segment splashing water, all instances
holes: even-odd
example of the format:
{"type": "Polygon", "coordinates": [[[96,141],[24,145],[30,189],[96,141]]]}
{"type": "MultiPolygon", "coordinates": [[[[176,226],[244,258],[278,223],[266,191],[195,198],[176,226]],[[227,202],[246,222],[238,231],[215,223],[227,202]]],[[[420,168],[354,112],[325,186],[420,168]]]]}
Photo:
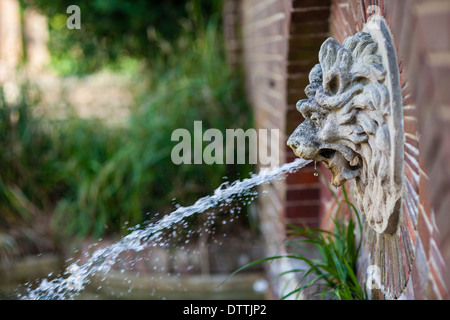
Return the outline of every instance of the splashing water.
{"type": "Polygon", "coordinates": [[[231,183],[225,182],[215,190],[214,194],[199,199],[191,206],[178,208],[155,223],[147,225],[143,229],[139,226],[133,228],[131,233],[121,239],[108,247],[96,250],[92,255],[87,262],[80,266],[75,262],[68,266],[63,273],[52,280],[43,279],[36,289],[32,289],[29,283],[26,295],[19,295],[19,298],[35,300],[42,299],[72,299],[78,295],[85,287],[89,282],[89,278],[97,273],[101,273],[105,274],[110,271],[112,267],[121,253],[128,250],[140,251],[147,247],[149,241],[157,241],[164,230],[180,222],[184,219],[194,214],[199,214],[218,205],[223,202],[228,204],[232,202],[235,197],[255,187],[277,179],[282,179],[284,174],[292,173],[302,168],[312,161],[298,158],[294,161],[275,168],[263,169],[257,174],[253,174],[250,178],[231,183]]]}

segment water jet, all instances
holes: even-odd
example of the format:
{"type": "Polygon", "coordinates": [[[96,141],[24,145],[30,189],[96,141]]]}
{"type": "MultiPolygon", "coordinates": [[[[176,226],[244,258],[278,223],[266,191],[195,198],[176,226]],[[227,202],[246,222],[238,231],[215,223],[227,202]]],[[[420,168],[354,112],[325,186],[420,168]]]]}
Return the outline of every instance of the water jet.
{"type": "Polygon", "coordinates": [[[255,187],[282,178],[287,174],[295,172],[310,163],[312,161],[301,159],[296,160],[278,167],[262,169],[258,174],[254,174],[249,178],[231,183],[225,182],[215,190],[214,194],[198,199],[193,205],[185,207],[179,207],[156,222],[143,226],[137,226],[130,229],[131,233],[114,243],[106,247],[97,249],[86,262],[82,263],[78,260],[71,263],[63,272],[51,280],[45,279],[38,283],[36,288],[32,288],[33,284],[29,283],[27,292],[18,298],[35,300],[46,299],[75,299],[94,278],[98,278],[110,272],[114,264],[119,260],[122,253],[129,250],[139,252],[161,241],[161,234],[170,227],[183,222],[184,219],[196,214],[201,214],[210,209],[220,205],[229,204],[241,196],[249,193],[251,197],[248,201],[253,201],[257,197],[251,190],[255,187]]]}

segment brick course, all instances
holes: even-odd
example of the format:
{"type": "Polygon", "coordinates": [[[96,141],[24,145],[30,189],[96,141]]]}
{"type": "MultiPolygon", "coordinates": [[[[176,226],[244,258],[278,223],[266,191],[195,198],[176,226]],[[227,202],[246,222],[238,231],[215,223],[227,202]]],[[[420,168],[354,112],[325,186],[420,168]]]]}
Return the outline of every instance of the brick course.
{"type": "MultiPolygon", "coordinates": [[[[291,162],[294,158],[292,151],[284,146],[287,138],[303,119],[295,107],[296,102],[306,97],[303,90],[308,83],[309,70],[318,62],[317,56],[321,44],[330,35],[341,42],[347,37],[361,30],[368,19],[375,11],[384,16],[391,29],[396,47],[402,92],[405,137],[404,152],[404,192],[400,225],[396,236],[378,235],[366,226],[363,235],[363,248],[360,260],[359,278],[364,282],[366,267],[372,263],[381,267],[384,287],[380,292],[373,292],[372,298],[431,299],[448,299],[450,252],[450,173],[450,91],[447,84],[450,79],[450,2],[445,0],[399,0],[393,1],[373,0],[227,0],[233,3],[231,12],[240,18],[229,20],[239,24],[241,31],[240,40],[232,39],[231,43],[241,43],[243,64],[246,74],[248,94],[254,109],[257,128],[279,128],[282,133],[280,137],[282,162],[291,162]]],[[[330,217],[337,208],[335,197],[342,193],[329,187],[330,173],[319,164],[320,177],[315,177],[313,163],[276,185],[265,187],[267,194],[258,204],[265,234],[269,242],[280,244],[284,238],[284,221],[315,226],[330,227],[330,217]]],[[[347,183],[347,188],[351,190],[353,183],[347,183]]]]}

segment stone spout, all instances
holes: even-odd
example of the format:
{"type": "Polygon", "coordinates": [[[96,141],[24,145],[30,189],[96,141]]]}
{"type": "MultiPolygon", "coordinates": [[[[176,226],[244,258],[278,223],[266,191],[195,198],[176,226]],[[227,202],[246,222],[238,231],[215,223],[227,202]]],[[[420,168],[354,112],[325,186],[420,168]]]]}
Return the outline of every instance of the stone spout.
{"type": "Polygon", "coordinates": [[[339,128],[334,123],[330,123],[322,128],[305,115],[308,115],[303,112],[304,106],[309,104],[310,100],[301,100],[297,105],[297,109],[304,114],[305,120],[296,129],[289,138],[287,143],[298,157],[319,162],[323,162],[332,174],[332,178],[331,182],[335,187],[339,187],[348,180],[354,179],[359,172],[360,166],[360,159],[356,153],[350,148],[343,144],[339,144],[337,140],[339,128]]]}
{"type": "Polygon", "coordinates": [[[311,71],[309,75],[310,84],[305,88],[307,99],[300,100],[296,107],[305,120],[298,126],[288,139],[287,143],[298,157],[324,163],[332,175],[331,184],[337,187],[350,180],[355,180],[355,197],[359,208],[366,217],[369,225],[379,233],[395,233],[401,203],[403,163],[403,122],[401,110],[402,106],[396,56],[393,44],[384,21],[378,21],[377,29],[365,30],[347,38],[342,44],[332,38],[327,39],[322,45],[319,52],[319,63],[311,71]]]}

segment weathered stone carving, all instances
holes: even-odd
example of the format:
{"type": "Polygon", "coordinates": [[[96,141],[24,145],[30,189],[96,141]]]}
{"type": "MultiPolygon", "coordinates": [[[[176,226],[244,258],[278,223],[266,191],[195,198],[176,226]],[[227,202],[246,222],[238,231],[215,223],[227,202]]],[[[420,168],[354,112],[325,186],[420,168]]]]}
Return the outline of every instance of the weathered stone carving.
{"type": "Polygon", "coordinates": [[[342,45],[332,38],[327,39],[322,45],[319,54],[319,63],[311,71],[309,77],[310,83],[305,90],[308,99],[301,100],[296,104],[305,119],[289,138],[288,143],[297,156],[317,161],[323,161],[332,174],[332,184],[337,187],[348,180],[355,179],[357,205],[365,215],[370,226],[378,233],[393,233],[396,229],[401,208],[403,157],[402,102],[396,56],[391,37],[384,20],[379,19],[366,26],[363,31],[347,38],[342,45]]]}

